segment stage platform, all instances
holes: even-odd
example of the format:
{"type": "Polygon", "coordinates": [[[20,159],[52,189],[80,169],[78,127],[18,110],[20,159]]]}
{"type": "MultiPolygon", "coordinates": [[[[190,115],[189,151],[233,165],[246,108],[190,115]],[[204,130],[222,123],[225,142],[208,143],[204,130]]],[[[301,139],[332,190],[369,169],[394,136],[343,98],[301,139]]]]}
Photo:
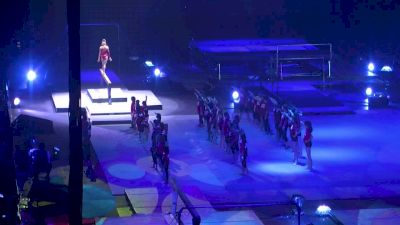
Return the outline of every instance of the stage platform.
{"type": "MultiPolygon", "coordinates": [[[[90,98],[93,103],[108,103],[108,90],[104,88],[102,89],[89,89],[87,90],[87,94],[90,98]]],[[[121,88],[112,88],[111,91],[112,101],[115,102],[128,102],[128,97],[121,88]]]]}
{"type": "MultiPolygon", "coordinates": [[[[138,90],[132,91],[119,88],[113,88],[111,89],[113,103],[111,105],[103,101],[107,100],[107,88],[102,89],[92,89],[82,90],[81,95],[82,107],[87,109],[90,113],[92,122],[95,124],[125,123],[130,120],[130,110],[131,102],[130,100],[131,96],[135,96],[137,100],[143,101],[147,98],[147,102],[149,110],[162,110],[162,103],[151,90],[138,90]]],[[[66,92],[52,93],[52,101],[56,112],[68,112],[69,100],[69,94],[66,92]]]]}

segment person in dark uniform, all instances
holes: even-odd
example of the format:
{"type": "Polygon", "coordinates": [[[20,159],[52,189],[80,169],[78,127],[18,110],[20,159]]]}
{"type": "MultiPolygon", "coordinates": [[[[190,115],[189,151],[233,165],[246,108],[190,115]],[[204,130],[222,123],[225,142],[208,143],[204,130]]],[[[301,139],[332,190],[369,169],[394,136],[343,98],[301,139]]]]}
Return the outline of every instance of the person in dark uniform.
{"type": "Polygon", "coordinates": [[[237,115],[235,115],[230,127],[230,133],[229,142],[233,157],[234,160],[237,160],[237,154],[239,151],[239,144],[240,128],[239,124],[240,120],[240,117],[237,115]]]}
{"type": "Polygon", "coordinates": [[[247,162],[248,151],[247,146],[247,141],[246,136],[243,130],[241,130],[240,135],[240,140],[241,138],[240,145],[240,152],[242,168],[242,172],[243,174],[247,174],[248,173],[247,162]]]}
{"type": "Polygon", "coordinates": [[[222,147],[228,150],[229,145],[230,141],[230,124],[231,126],[230,116],[228,112],[226,112],[225,111],[224,116],[223,130],[224,140],[226,142],[222,142],[225,144],[222,147]]]}
{"type": "Polygon", "coordinates": [[[169,178],[169,165],[170,161],[169,156],[169,146],[167,146],[169,145],[165,146],[162,158],[163,165],[164,169],[165,179],[165,184],[168,184],[169,178]]]}
{"type": "Polygon", "coordinates": [[[157,113],[156,115],[156,119],[152,121],[152,127],[153,129],[151,137],[152,145],[155,149],[157,145],[157,141],[158,137],[162,132],[162,127],[161,114],[157,113]]]}
{"type": "Polygon", "coordinates": [[[130,109],[131,115],[131,128],[134,128],[135,130],[136,126],[136,104],[135,106],[136,102],[136,99],[133,95],[131,98],[131,105],[130,109]]]}

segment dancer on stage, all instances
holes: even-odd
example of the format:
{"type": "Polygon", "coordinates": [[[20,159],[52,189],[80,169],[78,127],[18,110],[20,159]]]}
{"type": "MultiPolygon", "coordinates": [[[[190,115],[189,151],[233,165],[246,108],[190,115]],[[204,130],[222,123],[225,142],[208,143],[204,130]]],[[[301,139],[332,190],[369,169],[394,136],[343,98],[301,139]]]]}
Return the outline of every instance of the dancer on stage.
{"type": "Polygon", "coordinates": [[[107,62],[110,61],[112,61],[112,59],[110,55],[110,49],[108,45],[107,44],[106,39],[102,39],[101,44],[99,48],[99,51],[97,63],[101,61],[102,65],[101,69],[105,72],[107,62]]]}
{"type": "Polygon", "coordinates": [[[99,48],[99,52],[97,62],[100,62],[101,60],[102,65],[100,69],[100,72],[107,85],[108,95],[108,102],[111,106],[112,101],[111,94],[111,82],[107,75],[105,71],[107,62],[110,61],[112,61],[112,59],[110,55],[110,49],[106,42],[106,39],[102,39],[101,44],[101,45],[99,48]]]}

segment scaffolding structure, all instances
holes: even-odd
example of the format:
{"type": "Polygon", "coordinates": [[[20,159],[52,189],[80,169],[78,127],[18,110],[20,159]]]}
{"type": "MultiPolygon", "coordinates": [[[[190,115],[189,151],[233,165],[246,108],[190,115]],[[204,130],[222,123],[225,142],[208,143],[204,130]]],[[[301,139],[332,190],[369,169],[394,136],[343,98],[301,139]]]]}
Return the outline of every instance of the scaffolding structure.
{"type": "MultiPolygon", "coordinates": [[[[316,44],[305,44],[283,45],[276,45],[275,62],[275,67],[276,77],[281,80],[285,78],[283,69],[284,67],[284,62],[295,61],[309,61],[313,60],[319,62],[321,67],[321,74],[317,76],[321,76],[324,84],[326,80],[326,73],[325,69],[327,66],[327,77],[331,78],[332,74],[331,73],[332,49],[332,43],[320,43],[316,44]]],[[[308,74],[308,76],[316,76],[315,74],[308,74]]],[[[302,74],[303,76],[307,76],[307,74],[302,74]]]]}

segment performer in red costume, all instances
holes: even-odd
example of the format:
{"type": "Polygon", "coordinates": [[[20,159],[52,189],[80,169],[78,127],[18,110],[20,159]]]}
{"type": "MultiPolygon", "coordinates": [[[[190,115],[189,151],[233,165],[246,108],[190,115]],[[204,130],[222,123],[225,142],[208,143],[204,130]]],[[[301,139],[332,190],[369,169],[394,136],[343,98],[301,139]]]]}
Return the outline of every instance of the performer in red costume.
{"type": "Polygon", "coordinates": [[[106,39],[102,39],[101,44],[100,48],[99,46],[99,51],[97,63],[101,61],[102,65],[102,69],[104,73],[105,71],[107,62],[110,61],[112,61],[112,59],[110,55],[110,49],[108,45],[107,44],[106,39]]]}
{"type": "Polygon", "coordinates": [[[108,45],[107,44],[106,39],[102,39],[101,44],[101,45],[99,48],[99,52],[97,62],[101,62],[102,65],[100,69],[100,72],[103,78],[107,84],[108,98],[108,102],[111,106],[112,103],[111,92],[111,82],[105,72],[107,62],[110,61],[112,61],[112,59],[110,55],[110,49],[108,45]]]}

